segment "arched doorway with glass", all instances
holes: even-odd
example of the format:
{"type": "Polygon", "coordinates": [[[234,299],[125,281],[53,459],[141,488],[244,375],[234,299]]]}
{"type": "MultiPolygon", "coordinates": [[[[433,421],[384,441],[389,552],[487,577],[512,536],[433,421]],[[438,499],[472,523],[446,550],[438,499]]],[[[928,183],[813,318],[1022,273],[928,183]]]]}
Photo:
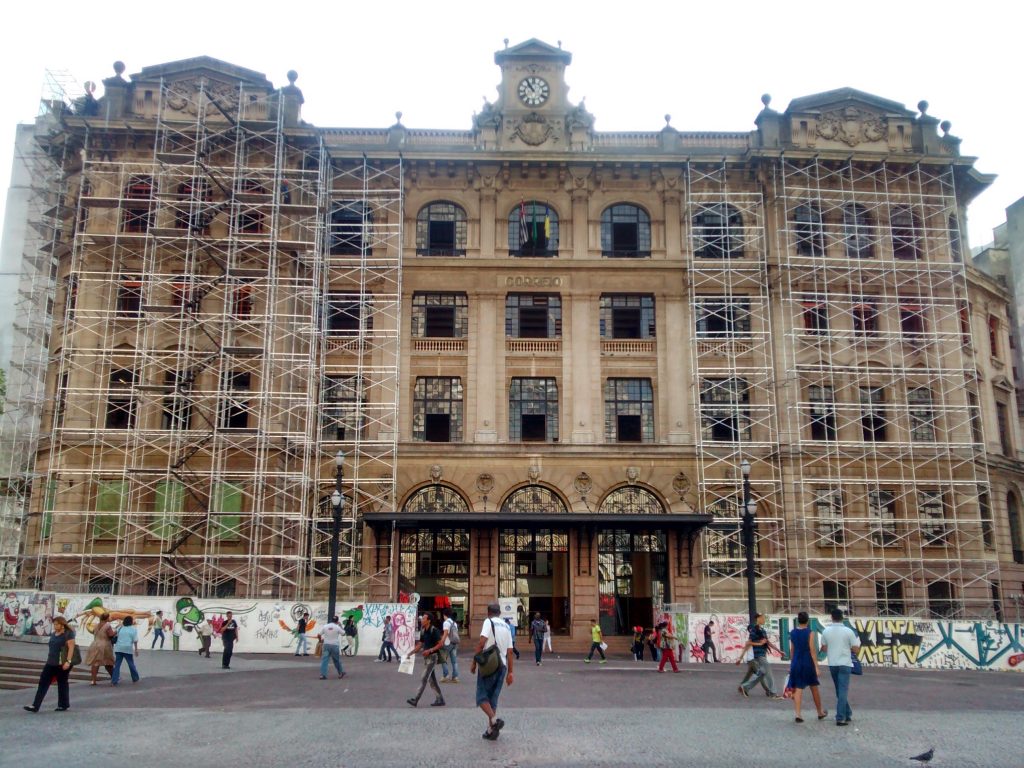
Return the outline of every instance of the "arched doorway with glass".
{"type": "Polygon", "coordinates": [[[568,529],[559,527],[544,527],[536,523],[515,525],[516,515],[566,515],[567,510],[561,498],[552,490],[540,485],[529,485],[518,489],[509,495],[501,505],[501,514],[511,526],[501,528],[499,539],[499,598],[516,598],[521,609],[517,618],[521,627],[529,624],[528,616],[539,612],[550,623],[553,633],[567,633],[570,623],[568,529]]]}
{"type": "Polygon", "coordinates": [[[446,526],[443,521],[446,514],[464,514],[469,512],[468,504],[458,492],[444,485],[434,484],[423,487],[410,496],[402,510],[422,521],[424,516],[437,513],[439,520],[437,525],[426,525],[421,522],[419,527],[401,531],[399,537],[399,592],[407,596],[418,595],[418,607],[420,611],[433,611],[449,605],[454,609],[458,619],[463,620],[468,602],[470,579],[470,536],[468,528],[446,526]]]}
{"type": "MultiPolygon", "coordinates": [[[[631,635],[634,626],[650,627],[655,607],[669,601],[667,545],[667,533],[653,526],[641,528],[614,527],[610,520],[610,525],[598,529],[599,622],[603,633],[609,635],[631,635]]],[[[626,486],[610,492],[601,503],[598,512],[613,515],[663,515],[666,509],[654,493],[639,486],[626,486]]]]}

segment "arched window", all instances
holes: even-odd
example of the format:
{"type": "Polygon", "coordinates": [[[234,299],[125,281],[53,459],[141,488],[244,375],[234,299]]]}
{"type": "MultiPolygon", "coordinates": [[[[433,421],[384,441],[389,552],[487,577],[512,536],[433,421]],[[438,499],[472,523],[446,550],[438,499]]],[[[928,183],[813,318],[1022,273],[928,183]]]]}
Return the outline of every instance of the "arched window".
{"type": "Polygon", "coordinates": [[[417,215],[416,234],[416,243],[417,255],[426,256],[464,256],[467,242],[467,224],[466,213],[460,206],[448,201],[437,201],[424,206],[417,215]]]}
{"type": "Polygon", "coordinates": [[[106,407],[105,428],[110,429],[133,429],[136,422],[136,404],[133,391],[137,381],[137,374],[132,368],[115,368],[110,371],[107,403],[106,407]]]}
{"type": "Polygon", "coordinates": [[[802,203],[794,209],[793,218],[793,224],[797,255],[822,257],[825,253],[825,243],[823,222],[820,209],[815,203],[802,203]]]}
{"type": "Polygon", "coordinates": [[[850,204],[843,207],[844,235],[847,258],[873,258],[874,252],[875,228],[867,209],[860,205],[850,204]]]}
{"type": "Polygon", "coordinates": [[[511,493],[504,501],[501,506],[501,514],[566,514],[568,511],[560,497],[548,488],[538,485],[529,485],[520,488],[511,493]]]}
{"type": "Polygon", "coordinates": [[[922,235],[920,223],[917,217],[909,207],[900,206],[893,209],[890,218],[890,224],[893,252],[894,258],[904,260],[918,260],[921,256],[922,235]]]}
{"type": "Polygon", "coordinates": [[[154,188],[153,177],[146,175],[137,175],[131,177],[124,190],[125,204],[123,212],[123,231],[127,233],[146,233],[152,225],[154,212],[153,207],[154,188]]]}
{"type": "Polygon", "coordinates": [[[1012,554],[1014,562],[1020,564],[1024,564],[1024,531],[1022,531],[1022,525],[1019,506],[1016,497],[1012,492],[1007,495],[1007,512],[1009,524],[1012,554]]]}
{"type": "Polygon", "coordinates": [[[445,513],[466,514],[470,512],[469,505],[461,495],[452,488],[438,484],[433,484],[421,488],[409,497],[403,507],[403,513],[422,514],[432,514],[445,513]]]}
{"type": "Polygon", "coordinates": [[[736,208],[726,203],[714,203],[704,207],[693,216],[692,223],[694,243],[694,253],[696,258],[711,259],[738,258],[743,256],[743,222],[742,217],[736,208]]]}
{"type": "Polygon", "coordinates": [[[558,246],[558,217],[556,212],[546,203],[535,200],[521,203],[512,209],[508,218],[508,227],[509,235],[508,244],[510,255],[517,256],[546,257],[557,256],[558,246]]]}
{"type": "Polygon", "coordinates": [[[656,495],[648,489],[637,486],[624,486],[609,492],[598,507],[598,513],[619,514],[664,514],[666,510],[656,495]]]}
{"type": "Polygon", "coordinates": [[[630,258],[650,257],[651,235],[650,218],[647,212],[636,205],[622,203],[610,206],[602,212],[600,228],[602,255],[607,257],[630,258]]]}
{"type": "Polygon", "coordinates": [[[335,202],[332,208],[329,224],[329,251],[331,255],[360,255],[365,247],[370,247],[366,237],[366,226],[372,222],[372,215],[366,205],[361,201],[350,200],[335,202]]]}

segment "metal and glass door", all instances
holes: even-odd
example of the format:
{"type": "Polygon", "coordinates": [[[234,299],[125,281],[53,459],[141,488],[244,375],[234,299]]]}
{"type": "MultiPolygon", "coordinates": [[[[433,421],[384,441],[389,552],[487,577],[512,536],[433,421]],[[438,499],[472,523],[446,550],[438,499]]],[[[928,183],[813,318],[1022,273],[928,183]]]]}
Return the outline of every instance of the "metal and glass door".
{"type": "Polygon", "coordinates": [[[553,632],[565,632],[569,626],[569,578],[568,533],[562,529],[523,529],[503,528],[500,532],[499,555],[499,593],[502,598],[517,597],[525,610],[519,626],[528,625],[530,616],[538,612],[550,623],[553,632]]]}
{"type": "Polygon", "coordinates": [[[599,621],[603,633],[610,635],[629,635],[634,626],[651,627],[654,607],[668,601],[667,537],[663,531],[633,531],[617,529],[601,529],[598,534],[599,578],[599,621]]]}

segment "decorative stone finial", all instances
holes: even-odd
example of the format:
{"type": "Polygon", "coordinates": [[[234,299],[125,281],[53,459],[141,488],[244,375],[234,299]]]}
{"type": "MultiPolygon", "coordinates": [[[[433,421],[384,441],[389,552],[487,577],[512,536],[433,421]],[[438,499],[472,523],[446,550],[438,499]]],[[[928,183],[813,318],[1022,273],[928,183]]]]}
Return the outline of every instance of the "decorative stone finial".
{"type": "Polygon", "coordinates": [[[925,100],[918,101],[917,107],[923,117],[926,114],[929,107],[929,103],[925,100]]]}
{"type": "Polygon", "coordinates": [[[671,115],[666,113],[664,117],[666,124],[666,128],[670,127],[671,115]]]}
{"type": "Polygon", "coordinates": [[[400,125],[403,114],[401,111],[396,111],[395,114],[396,120],[396,124],[400,125]]]}
{"type": "Polygon", "coordinates": [[[91,95],[96,91],[96,86],[95,82],[91,81],[86,81],[83,86],[86,93],[91,95]]]}
{"type": "Polygon", "coordinates": [[[557,44],[558,48],[561,49],[562,47],[562,41],[558,39],[557,44]]]}
{"type": "Polygon", "coordinates": [[[503,43],[504,41],[504,46],[507,50],[509,42],[509,38],[504,38],[503,43]]]}
{"type": "Polygon", "coordinates": [[[298,74],[295,70],[289,70],[286,75],[287,78],[290,84],[294,86],[296,79],[297,81],[298,74]]]}
{"type": "Polygon", "coordinates": [[[948,135],[951,128],[951,123],[949,120],[945,120],[940,123],[940,128],[942,131],[944,136],[948,135]]]}
{"type": "Polygon", "coordinates": [[[771,95],[767,93],[763,93],[760,99],[765,109],[769,107],[771,100],[771,95]]]}

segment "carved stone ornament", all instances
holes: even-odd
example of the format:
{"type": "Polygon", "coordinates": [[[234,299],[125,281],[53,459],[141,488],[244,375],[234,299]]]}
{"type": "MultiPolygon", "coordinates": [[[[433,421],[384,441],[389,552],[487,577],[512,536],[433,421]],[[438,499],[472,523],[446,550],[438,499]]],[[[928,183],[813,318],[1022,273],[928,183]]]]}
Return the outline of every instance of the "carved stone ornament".
{"type": "Polygon", "coordinates": [[[684,472],[680,471],[672,480],[672,487],[675,493],[683,500],[683,498],[689,491],[691,487],[691,482],[684,472]]]}
{"type": "Polygon", "coordinates": [[[631,485],[635,484],[639,478],[639,470],[635,467],[631,466],[626,468],[626,476],[627,482],[631,485]]]}
{"type": "Polygon", "coordinates": [[[440,481],[443,475],[443,470],[442,466],[438,464],[433,464],[430,468],[429,472],[431,480],[436,483],[440,481]]]}
{"type": "Polygon", "coordinates": [[[237,86],[221,81],[194,78],[170,83],[167,87],[165,99],[166,106],[172,111],[185,112],[192,115],[197,115],[202,101],[201,93],[214,99],[231,115],[237,110],[239,94],[237,86]]]}
{"type": "Polygon", "coordinates": [[[593,482],[589,475],[585,472],[581,472],[574,478],[574,489],[582,496],[587,496],[593,488],[593,482]]]}
{"type": "Polygon", "coordinates": [[[531,465],[528,470],[528,478],[530,483],[537,483],[540,478],[541,474],[541,468],[537,465],[531,465]]]}
{"type": "Polygon", "coordinates": [[[511,119],[509,137],[511,141],[519,140],[530,146],[538,146],[550,140],[553,144],[560,141],[562,132],[559,126],[542,116],[535,113],[531,113],[521,118],[511,119]]]}
{"type": "Polygon", "coordinates": [[[479,492],[483,494],[488,494],[494,489],[494,479],[492,475],[488,473],[480,473],[476,481],[476,487],[479,492]]]}
{"type": "Polygon", "coordinates": [[[887,123],[884,117],[853,107],[847,107],[841,110],[826,113],[817,121],[817,135],[827,140],[841,141],[852,148],[865,141],[872,142],[881,140],[887,135],[887,123]]]}

